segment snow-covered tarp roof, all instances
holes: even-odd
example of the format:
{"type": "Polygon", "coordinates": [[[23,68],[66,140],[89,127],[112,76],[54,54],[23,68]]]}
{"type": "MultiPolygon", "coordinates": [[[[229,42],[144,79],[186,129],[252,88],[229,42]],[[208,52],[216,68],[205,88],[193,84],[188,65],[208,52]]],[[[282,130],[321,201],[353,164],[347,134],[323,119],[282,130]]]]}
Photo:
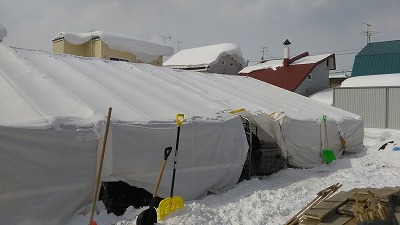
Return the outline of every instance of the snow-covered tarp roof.
{"type": "MultiPolygon", "coordinates": [[[[283,67],[283,59],[278,59],[276,60],[271,60],[261,63],[243,68],[239,73],[250,73],[254,71],[271,68],[270,69],[276,70],[277,67],[283,67]]],[[[320,55],[306,56],[299,59],[291,63],[290,65],[313,64],[319,62],[324,59],[332,55],[333,54],[322,54],[320,55]]]]}
{"type": "Polygon", "coordinates": [[[103,118],[104,114],[99,114],[112,103],[115,112],[113,116],[123,121],[132,121],[141,122],[170,120],[170,115],[181,112],[191,116],[200,116],[208,118],[216,118],[218,112],[245,107],[249,112],[262,111],[267,113],[284,111],[287,115],[294,119],[314,121],[320,119],[321,114],[326,114],[337,120],[341,120],[345,117],[354,117],[354,114],[313,101],[307,98],[248,77],[214,74],[201,74],[189,71],[175,71],[166,67],[156,67],[144,64],[123,63],[92,58],[86,58],[55,54],[42,51],[28,50],[8,47],[0,44],[0,69],[2,73],[0,85],[2,105],[0,112],[0,125],[43,126],[50,126],[56,123],[89,124],[103,118]],[[59,99],[63,99],[62,105],[59,99]]]}
{"type": "Polygon", "coordinates": [[[382,74],[380,75],[371,75],[363,76],[351,77],[347,79],[341,83],[341,87],[373,87],[396,86],[400,86],[400,74],[382,74]]]}
{"type": "Polygon", "coordinates": [[[75,45],[79,45],[87,42],[93,38],[98,37],[112,49],[124,52],[134,53],[140,61],[147,62],[153,60],[155,56],[170,56],[174,53],[174,49],[172,47],[148,41],[119,34],[109,32],[101,31],[95,31],[93,32],[84,33],[62,32],[58,33],[53,40],[64,38],[68,42],[75,45]]]}
{"type": "Polygon", "coordinates": [[[3,38],[7,36],[7,31],[4,26],[0,23],[0,43],[3,39],[3,38]]]}
{"type": "Polygon", "coordinates": [[[220,58],[226,55],[229,55],[234,58],[237,62],[243,66],[245,66],[246,62],[243,57],[242,53],[240,49],[236,44],[230,43],[223,43],[219,44],[188,49],[181,50],[163,63],[164,66],[177,67],[181,68],[202,67],[206,67],[218,62],[220,58]]]}

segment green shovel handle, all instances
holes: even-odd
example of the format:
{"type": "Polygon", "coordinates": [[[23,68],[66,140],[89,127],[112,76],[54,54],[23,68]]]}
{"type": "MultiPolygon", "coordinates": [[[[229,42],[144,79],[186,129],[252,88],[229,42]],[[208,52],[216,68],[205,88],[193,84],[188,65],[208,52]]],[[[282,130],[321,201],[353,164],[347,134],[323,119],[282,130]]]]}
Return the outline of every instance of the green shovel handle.
{"type": "Polygon", "coordinates": [[[323,120],[325,123],[327,119],[326,115],[323,115],[323,120]]]}
{"type": "Polygon", "coordinates": [[[184,114],[176,114],[176,122],[178,127],[180,127],[184,119],[184,114]]]}

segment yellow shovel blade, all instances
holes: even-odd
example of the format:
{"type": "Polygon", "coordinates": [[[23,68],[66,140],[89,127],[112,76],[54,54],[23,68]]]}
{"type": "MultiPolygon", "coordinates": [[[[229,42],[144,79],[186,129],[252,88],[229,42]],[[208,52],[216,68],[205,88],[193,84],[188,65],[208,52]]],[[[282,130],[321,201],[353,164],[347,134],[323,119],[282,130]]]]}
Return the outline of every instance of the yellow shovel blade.
{"type": "Polygon", "coordinates": [[[171,198],[167,198],[162,200],[159,205],[158,210],[158,219],[161,220],[170,213],[175,211],[176,209],[183,208],[184,204],[184,201],[182,197],[178,196],[174,196],[171,198]]]}

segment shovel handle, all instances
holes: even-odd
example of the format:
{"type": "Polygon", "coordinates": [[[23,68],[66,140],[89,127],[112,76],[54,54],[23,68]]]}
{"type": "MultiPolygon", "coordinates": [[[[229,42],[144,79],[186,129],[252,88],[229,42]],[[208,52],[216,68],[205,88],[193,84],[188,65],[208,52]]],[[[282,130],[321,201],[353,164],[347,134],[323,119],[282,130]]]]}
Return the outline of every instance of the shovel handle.
{"type": "Polygon", "coordinates": [[[325,123],[327,119],[326,115],[323,115],[323,120],[325,123]]]}
{"type": "Polygon", "coordinates": [[[180,127],[184,119],[184,114],[176,114],[176,122],[178,127],[180,127]]]}

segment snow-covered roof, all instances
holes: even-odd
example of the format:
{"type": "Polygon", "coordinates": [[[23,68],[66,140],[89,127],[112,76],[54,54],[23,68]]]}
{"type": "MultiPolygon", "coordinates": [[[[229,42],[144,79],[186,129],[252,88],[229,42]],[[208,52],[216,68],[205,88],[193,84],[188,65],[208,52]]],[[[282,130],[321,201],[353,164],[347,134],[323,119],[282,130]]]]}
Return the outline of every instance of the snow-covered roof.
{"type": "Polygon", "coordinates": [[[284,111],[287,115],[295,119],[316,121],[324,114],[341,121],[344,117],[357,117],[356,115],[337,109],[302,96],[246,76],[238,76],[200,73],[189,71],[178,71],[165,67],[158,67],[146,64],[136,64],[67,55],[53,54],[49,52],[12,48],[0,43],[0,125],[13,126],[53,126],[59,124],[92,124],[104,118],[104,110],[110,106],[114,108],[113,118],[120,121],[148,122],[153,121],[171,121],[171,115],[182,112],[189,118],[195,116],[207,118],[218,118],[220,112],[233,109],[244,108],[250,112],[255,112],[259,111],[267,113],[284,111]]]}
{"type": "Polygon", "coordinates": [[[62,32],[58,33],[53,40],[64,38],[68,42],[75,45],[79,45],[85,43],[91,39],[95,37],[99,37],[103,42],[107,44],[109,48],[120,51],[134,53],[140,61],[147,62],[155,60],[155,58],[163,55],[170,56],[174,53],[174,49],[172,47],[144,40],[123,35],[109,32],[99,31],[93,31],[95,32],[84,33],[62,32]]]}
{"type": "Polygon", "coordinates": [[[374,87],[395,86],[400,86],[400,73],[398,74],[389,74],[373,75],[363,76],[351,77],[347,79],[341,83],[341,87],[374,87]]]}
{"type": "Polygon", "coordinates": [[[313,94],[314,95],[309,96],[309,98],[313,99],[318,101],[329,105],[333,105],[333,89],[331,88],[327,89],[326,89],[313,94]]]}
{"type": "Polygon", "coordinates": [[[0,43],[3,39],[3,38],[7,36],[7,31],[4,26],[0,23],[0,43]]]}
{"type": "MultiPolygon", "coordinates": [[[[277,67],[283,67],[283,59],[278,59],[276,60],[271,60],[261,63],[243,68],[239,73],[250,73],[254,71],[271,68],[270,69],[276,70],[277,67]]],[[[320,61],[325,59],[332,55],[333,54],[322,54],[320,55],[306,56],[299,59],[289,64],[292,65],[313,64],[320,62],[320,61]]]]}
{"type": "Polygon", "coordinates": [[[235,59],[239,63],[243,66],[245,66],[246,62],[243,57],[242,53],[240,49],[236,44],[230,43],[223,43],[219,44],[188,49],[181,50],[163,63],[164,66],[176,67],[183,68],[202,67],[206,67],[218,62],[219,59],[224,56],[229,55],[235,59]]]}

